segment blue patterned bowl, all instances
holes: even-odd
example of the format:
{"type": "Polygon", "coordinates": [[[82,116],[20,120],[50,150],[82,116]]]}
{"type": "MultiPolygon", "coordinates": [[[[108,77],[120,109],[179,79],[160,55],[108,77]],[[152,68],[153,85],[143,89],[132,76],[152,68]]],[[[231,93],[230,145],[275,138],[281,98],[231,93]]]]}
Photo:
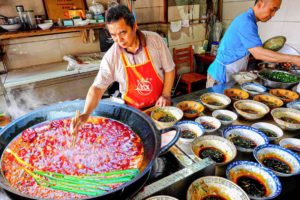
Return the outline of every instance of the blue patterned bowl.
{"type": "Polygon", "coordinates": [[[226,177],[233,182],[240,186],[248,195],[252,199],[256,199],[260,200],[265,199],[272,199],[278,196],[281,192],[282,188],[281,183],[278,177],[272,171],[267,168],[262,166],[258,163],[246,161],[237,161],[232,163],[227,167],[226,172],[226,177]]]}
{"type": "Polygon", "coordinates": [[[180,127],[181,131],[181,135],[179,140],[186,143],[192,142],[196,137],[199,137],[203,135],[205,131],[203,127],[203,126],[198,123],[194,121],[185,120],[183,121],[177,122],[175,125],[180,127]],[[191,132],[195,133],[195,137],[190,138],[186,137],[183,137],[184,131],[193,131],[191,132]]]}
{"type": "Polygon", "coordinates": [[[269,141],[266,135],[262,132],[257,129],[248,126],[238,125],[232,125],[224,129],[223,133],[223,137],[224,137],[234,143],[237,149],[238,150],[242,152],[253,152],[253,149],[258,146],[269,143],[269,141]]]}
{"type": "Polygon", "coordinates": [[[292,151],[277,145],[274,145],[269,144],[265,145],[262,145],[254,149],[253,153],[256,160],[262,165],[272,170],[275,174],[279,176],[284,177],[295,175],[300,173],[300,159],[299,155],[298,155],[292,151]]]}
{"type": "Polygon", "coordinates": [[[263,93],[267,91],[267,88],[262,85],[258,83],[248,82],[249,83],[245,83],[241,85],[241,88],[245,91],[252,95],[255,95],[263,93]]]}
{"type": "Polygon", "coordinates": [[[299,100],[295,100],[297,101],[293,101],[286,104],[288,105],[285,105],[289,108],[296,109],[296,110],[300,110],[300,101],[299,100]]]}
{"type": "Polygon", "coordinates": [[[212,198],[217,196],[223,198],[221,199],[243,200],[249,200],[249,198],[245,192],[237,185],[231,181],[228,180],[224,178],[215,176],[206,176],[200,178],[196,180],[190,185],[188,190],[187,193],[187,200],[192,200],[207,199],[212,198]]]}

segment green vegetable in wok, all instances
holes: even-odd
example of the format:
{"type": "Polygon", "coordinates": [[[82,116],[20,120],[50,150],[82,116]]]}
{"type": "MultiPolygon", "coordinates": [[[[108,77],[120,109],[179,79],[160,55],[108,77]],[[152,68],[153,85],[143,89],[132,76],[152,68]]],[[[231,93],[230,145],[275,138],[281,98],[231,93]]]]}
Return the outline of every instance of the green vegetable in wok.
{"type": "Polygon", "coordinates": [[[288,73],[276,71],[270,72],[268,72],[264,71],[266,72],[261,72],[260,75],[261,75],[265,78],[270,80],[278,82],[289,83],[298,82],[299,80],[300,79],[296,76],[288,73]]]}
{"type": "Polygon", "coordinates": [[[7,152],[12,154],[18,162],[18,163],[22,165],[22,169],[34,179],[38,185],[45,187],[63,191],[90,196],[97,196],[105,193],[113,189],[109,186],[112,184],[117,184],[127,182],[131,180],[139,174],[139,169],[135,169],[117,170],[103,173],[99,174],[87,175],[67,175],[53,172],[41,171],[32,166],[28,163],[23,160],[15,153],[9,149],[7,149],[7,152]]]}

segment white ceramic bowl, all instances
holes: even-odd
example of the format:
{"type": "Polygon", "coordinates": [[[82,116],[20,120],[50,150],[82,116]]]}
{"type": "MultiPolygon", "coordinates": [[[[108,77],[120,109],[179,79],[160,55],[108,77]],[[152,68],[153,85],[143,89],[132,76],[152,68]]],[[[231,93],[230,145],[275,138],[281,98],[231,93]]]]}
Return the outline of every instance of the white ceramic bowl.
{"type": "Polygon", "coordinates": [[[300,111],[295,109],[287,108],[276,108],[271,111],[271,114],[275,122],[284,130],[291,130],[291,131],[295,130],[299,130],[300,128],[300,111]],[[299,122],[299,123],[291,123],[285,120],[285,121],[281,118],[287,118],[292,119],[299,122]]]}
{"type": "Polygon", "coordinates": [[[282,137],[284,133],[283,133],[282,129],[275,125],[269,123],[261,122],[257,122],[259,123],[255,123],[251,125],[251,127],[255,128],[261,131],[267,136],[270,141],[273,141],[282,137]],[[269,134],[265,132],[268,131],[270,131],[274,133],[275,134],[276,134],[275,138],[273,135],[273,137],[268,135],[269,134]]]}
{"type": "Polygon", "coordinates": [[[256,101],[250,100],[239,100],[234,103],[234,107],[235,109],[238,113],[239,114],[246,119],[251,120],[256,120],[261,118],[265,116],[270,110],[268,106],[262,103],[256,101]]]}
{"type": "Polygon", "coordinates": [[[203,126],[204,130],[208,133],[213,132],[220,128],[221,124],[221,122],[217,119],[213,117],[207,116],[202,116],[197,118],[196,117],[195,121],[203,126]],[[214,127],[210,129],[206,128],[209,126],[208,125],[214,127]]]}
{"type": "Polygon", "coordinates": [[[182,119],[183,115],[183,114],[182,110],[176,107],[171,106],[167,106],[165,107],[157,108],[151,112],[151,117],[153,121],[154,121],[157,126],[158,129],[163,129],[168,128],[172,126],[177,122],[182,119]],[[162,117],[165,117],[166,115],[170,115],[174,120],[170,122],[164,122],[158,120],[162,117]]]}
{"type": "Polygon", "coordinates": [[[289,108],[295,109],[300,111],[300,101],[299,100],[295,100],[297,101],[293,101],[286,104],[288,105],[285,105],[289,108]]]}
{"type": "Polygon", "coordinates": [[[148,200],[177,200],[179,199],[170,196],[162,195],[158,195],[160,196],[155,196],[145,199],[148,200]]]}
{"type": "Polygon", "coordinates": [[[205,131],[203,127],[203,126],[198,123],[194,121],[185,120],[183,121],[177,122],[175,125],[179,127],[180,127],[181,131],[181,135],[179,139],[182,142],[187,143],[191,142],[197,137],[199,137],[203,135],[205,131]],[[189,138],[183,137],[184,131],[193,131],[191,132],[195,133],[195,137],[191,138],[189,138]]]}
{"type": "Polygon", "coordinates": [[[277,176],[272,171],[267,168],[262,166],[259,164],[254,162],[244,161],[237,161],[232,163],[227,167],[226,172],[226,177],[233,182],[239,185],[248,195],[251,199],[256,199],[260,200],[265,199],[272,199],[276,197],[281,193],[282,187],[281,183],[277,176]],[[260,196],[257,196],[258,192],[254,191],[252,190],[256,188],[258,188],[253,185],[248,189],[244,187],[241,180],[245,179],[246,178],[250,178],[253,180],[259,181],[260,185],[266,189],[266,192],[260,196]]]}
{"type": "Polygon", "coordinates": [[[256,160],[262,165],[270,169],[277,175],[283,177],[291,176],[296,175],[300,173],[300,156],[295,153],[294,152],[282,147],[277,145],[267,144],[266,145],[262,145],[254,149],[253,153],[256,160]],[[266,159],[271,159],[273,160],[268,160],[273,163],[281,161],[282,163],[286,164],[286,168],[283,171],[277,170],[279,168],[274,168],[265,163],[266,159]]]}
{"type": "Polygon", "coordinates": [[[51,28],[53,25],[53,23],[42,23],[37,25],[39,26],[38,27],[42,29],[42,30],[46,30],[51,28]]]}
{"type": "Polygon", "coordinates": [[[222,156],[221,157],[221,158],[210,158],[216,162],[216,165],[220,165],[218,166],[224,165],[232,161],[236,156],[237,152],[236,148],[233,143],[226,139],[222,137],[213,135],[208,135],[206,136],[202,136],[195,139],[192,143],[192,151],[196,157],[199,157],[200,159],[204,159],[209,156],[206,155],[212,150],[215,150],[220,153],[219,155],[223,155],[224,160],[222,160],[222,156]],[[202,152],[202,156],[198,155],[202,152]]]}
{"type": "Polygon", "coordinates": [[[269,141],[265,134],[260,131],[259,130],[248,126],[238,125],[234,125],[226,127],[223,132],[223,137],[233,142],[236,146],[237,150],[241,151],[242,152],[253,152],[254,148],[261,145],[270,143],[269,142],[269,141]],[[242,139],[240,138],[250,141],[252,141],[253,145],[247,146],[247,147],[243,145],[238,145],[236,142],[237,139],[242,139]]]}
{"type": "Polygon", "coordinates": [[[221,123],[221,124],[226,125],[232,124],[237,118],[238,117],[237,114],[231,111],[227,110],[215,110],[214,112],[213,110],[212,116],[218,119],[221,123]],[[227,116],[231,118],[231,120],[226,120],[220,117],[221,116],[227,116]]]}
{"type": "Polygon", "coordinates": [[[241,86],[242,89],[252,95],[257,95],[263,93],[267,91],[267,88],[261,85],[261,84],[250,82],[246,83],[243,83],[241,86]]]}
{"type": "Polygon", "coordinates": [[[216,195],[220,197],[223,197],[223,199],[242,200],[249,200],[249,198],[247,195],[239,186],[232,182],[224,178],[215,176],[206,176],[198,179],[193,182],[189,187],[187,193],[187,200],[198,200],[206,198],[210,196],[211,195],[216,195]]]}
{"type": "Polygon", "coordinates": [[[239,72],[234,74],[233,73],[232,77],[235,81],[241,85],[242,84],[248,82],[252,82],[256,79],[257,79],[258,76],[255,74],[251,72],[239,72]]]}
{"type": "Polygon", "coordinates": [[[294,138],[283,138],[285,139],[281,139],[279,143],[280,146],[288,149],[291,150],[299,155],[300,155],[300,139],[294,138]]]}
{"type": "Polygon", "coordinates": [[[211,111],[219,109],[223,109],[225,108],[231,103],[231,99],[225,95],[223,94],[215,93],[211,92],[213,93],[206,93],[200,96],[200,99],[201,103],[211,110],[211,111]],[[215,105],[215,104],[219,104],[220,105],[215,105]]]}
{"type": "Polygon", "coordinates": [[[2,28],[10,32],[17,31],[20,27],[21,29],[21,24],[11,24],[7,25],[0,25],[2,28]]]}

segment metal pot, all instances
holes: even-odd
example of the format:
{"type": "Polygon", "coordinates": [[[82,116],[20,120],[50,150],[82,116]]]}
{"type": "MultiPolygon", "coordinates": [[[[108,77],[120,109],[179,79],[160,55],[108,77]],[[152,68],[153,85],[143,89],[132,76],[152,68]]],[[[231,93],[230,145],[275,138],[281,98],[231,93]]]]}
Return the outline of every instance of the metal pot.
{"type": "Polygon", "coordinates": [[[269,69],[275,69],[277,64],[278,63],[266,62],[262,62],[258,64],[257,63],[258,69],[258,70],[269,69]]]}
{"type": "MultiPolygon", "coordinates": [[[[151,168],[154,163],[154,159],[161,154],[165,153],[178,139],[180,134],[179,128],[173,127],[159,132],[154,123],[149,117],[136,109],[129,106],[115,103],[110,101],[103,100],[98,105],[92,115],[112,118],[130,126],[135,133],[137,133],[143,142],[144,148],[144,157],[140,174],[135,177],[134,179],[111,191],[100,196],[88,198],[89,199],[103,199],[107,200],[114,199],[125,199],[140,189],[146,181],[148,177],[151,168]],[[176,130],[176,135],[170,143],[161,149],[161,138],[160,134],[170,131],[171,130],[176,130]]],[[[29,113],[14,121],[0,131],[0,151],[1,155],[9,143],[24,130],[36,124],[49,120],[66,117],[70,117],[74,115],[75,110],[83,110],[85,101],[81,100],[65,102],[42,108],[29,113]]],[[[11,197],[18,199],[34,199],[17,191],[9,185],[1,172],[0,177],[0,187],[4,189],[11,197]]]]}
{"type": "Polygon", "coordinates": [[[259,71],[258,76],[260,79],[261,84],[264,86],[271,88],[283,88],[285,89],[290,88],[298,83],[300,82],[286,83],[273,81],[268,79],[261,75],[261,73],[266,72],[280,72],[289,74],[294,75],[288,72],[277,70],[264,69],[264,70],[259,71]]]}

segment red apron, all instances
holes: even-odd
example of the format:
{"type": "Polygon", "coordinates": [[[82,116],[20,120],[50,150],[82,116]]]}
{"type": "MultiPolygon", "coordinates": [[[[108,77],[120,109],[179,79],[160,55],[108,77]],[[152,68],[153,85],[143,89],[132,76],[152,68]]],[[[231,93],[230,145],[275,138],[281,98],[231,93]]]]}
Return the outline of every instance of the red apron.
{"type": "Polygon", "coordinates": [[[154,105],[157,100],[161,95],[163,88],[163,82],[157,73],[154,66],[149,52],[146,46],[144,52],[146,56],[146,62],[141,64],[133,65],[129,64],[127,56],[122,51],[121,58],[123,63],[125,67],[126,79],[126,90],[123,96],[124,99],[127,104],[132,106],[136,108],[141,108],[148,107],[154,105]]]}

